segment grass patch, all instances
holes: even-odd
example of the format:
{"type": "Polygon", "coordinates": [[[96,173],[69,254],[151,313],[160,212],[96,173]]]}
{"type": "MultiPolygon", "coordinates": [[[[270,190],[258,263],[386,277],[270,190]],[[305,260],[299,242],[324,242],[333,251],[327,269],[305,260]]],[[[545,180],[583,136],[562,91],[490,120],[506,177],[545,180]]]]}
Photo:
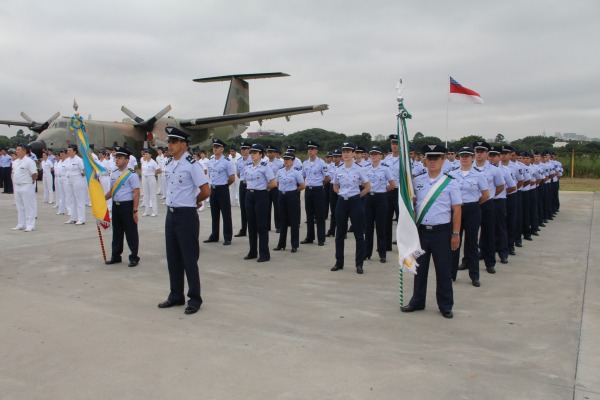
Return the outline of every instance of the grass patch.
{"type": "Polygon", "coordinates": [[[593,192],[600,191],[600,179],[588,178],[578,178],[562,177],[560,180],[560,191],[591,191],[593,192]]]}

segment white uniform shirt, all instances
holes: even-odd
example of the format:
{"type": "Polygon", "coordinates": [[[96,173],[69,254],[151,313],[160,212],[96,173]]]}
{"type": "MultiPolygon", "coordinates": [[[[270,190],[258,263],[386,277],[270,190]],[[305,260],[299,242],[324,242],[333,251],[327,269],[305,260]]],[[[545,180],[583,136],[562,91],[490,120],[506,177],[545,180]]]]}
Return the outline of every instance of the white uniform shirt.
{"type": "Polygon", "coordinates": [[[13,177],[12,179],[14,184],[33,184],[32,175],[38,172],[35,163],[30,157],[23,157],[22,159],[16,158],[18,159],[13,160],[12,167],[13,173],[13,177]]]}

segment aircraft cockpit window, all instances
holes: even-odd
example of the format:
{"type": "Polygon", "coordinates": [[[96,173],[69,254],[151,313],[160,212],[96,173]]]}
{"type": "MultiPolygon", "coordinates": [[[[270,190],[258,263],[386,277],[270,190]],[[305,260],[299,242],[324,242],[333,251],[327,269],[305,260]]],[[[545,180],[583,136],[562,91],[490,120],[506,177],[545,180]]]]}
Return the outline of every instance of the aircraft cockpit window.
{"type": "Polygon", "coordinates": [[[66,129],[67,127],[67,123],[68,125],[67,121],[61,121],[57,123],[58,127],[57,125],[58,128],[62,128],[66,129]]]}

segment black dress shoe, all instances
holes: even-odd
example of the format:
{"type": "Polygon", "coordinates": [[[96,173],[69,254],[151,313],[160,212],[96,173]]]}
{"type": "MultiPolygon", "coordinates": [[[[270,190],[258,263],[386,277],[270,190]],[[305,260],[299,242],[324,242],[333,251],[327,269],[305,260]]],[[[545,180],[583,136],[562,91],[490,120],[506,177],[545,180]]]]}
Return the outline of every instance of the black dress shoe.
{"type": "Polygon", "coordinates": [[[138,265],[139,263],[139,261],[137,261],[133,260],[135,261],[130,261],[128,265],[128,267],[134,267],[138,265]]]}
{"type": "Polygon", "coordinates": [[[234,237],[245,237],[246,235],[246,233],[241,231],[240,232],[234,235],[234,237]]]}
{"type": "Polygon", "coordinates": [[[390,246],[388,247],[386,247],[386,251],[392,251],[392,247],[390,246]]]}
{"type": "Polygon", "coordinates": [[[453,313],[450,309],[449,311],[440,311],[443,317],[448,319],[452,319],[453,317],[453,313]]]}
{"type": "Polygon", "coordinates": [[[386,263],[386,261],[387,261],[385,257],[381,257],[380,260],[381,263],[386,263]]]}
{"type": "Polygon", "coordinates": [[[546,227],[547,226],[543,223],[538,226],[542,227],[546,227]]]}
{"type": "Polygon", "coordinates": [[[276,229],[276,233],[280,233],[280,229],[278,229],[280,228],[276,229]]]}
{"type": "Polygon", "coordinates": [[[209,243],[218,242],[218,240],[217,239],[213,239],[209,238],[209,239],[203,241],[203,243],[209,243]]]}
{"type": "Polygon", "coordinates": [[[362,274],[364,273],[363,268],[362,266],[357,266],[356,269],[357,274],[362,274]]]}
{"type": "Polygon", "coordinates": [[[458,270],[464,270],[468,269],[468,267],[464,262],[462,263],[458,266],[458,270]]]}
{"type": "Polygon", "coordinates": [[[200,307],[192,306],[187,306],[185,309],[184,313],[188,315],[193,314],[199,311],[200,307]]]}
{"type": "Polygon", "coordinates": [[[224,241],[223,244],[225,246],[231,245],[231,241],[224,241]]]}
{"type": "Polygon", "coordinates": [[[244,258],[244,260],[256,259],[257,257],[256,255],[252,256],[250,255],[246,255],[244,258]]]}
{"type": "Polygon", "coordinates": [[[330,231],[328,233],[327,231],[326,237],[331,237],[335,236],[335,233],[330,231]]]}
{"type": "Polygon", "coordinates": [[[297,248],[292,248],[291,251],[291,253],[296,253],[297,252],[297,248]]]}
{"type": "Polygon", "coordinates": [[[401,311],[404,312],[412,312],[417,311],[424,310],[424,307],[417,307],[409,304],[402,307],[401,306],[401,311]]]}
{"type": "Polygon", "coordinates": [[[338,266],[337,264],[335,265],[331,268],[331,271],[335,271],[342,270],[343,268],[343,266],[338,266]]]}
{"type": "Polygon", "coordinates": [[[110,265],[120,263],[123,261],[121,260],[117,260],[111,259],[107,261],[105,261],[105,264],[110,265]]]}
{"type": "Polygon", "coordinates": [[[532,239],[531,236],[525,236],[524,239],[530,241],[534,240],[532,239]]]}
{"type": "Polygon", "coordinates": [[[536,232],[538,231],[534,232],[531,234],[534,236],[538,236],[540,235],[536,232]]]}
{"type": "Polygon", "coordinates": [[[278,246],[272,249],[274,250],[275,251],[285,250],[285,246],[278,246]]]}
{"type": "Polygon", "coordinates": [[[545,219],[543,221],[544,224],[548,223],[548,221],[549,220],[545,219]]]}
{"type": "Polygon", "coordinates": [[[184,300],[177,302],[176,302],[168,299],[163,302],[158,304],[158,308],[169,308],[175,306],[185,305],[185,301],[184,300]]]}
{"type": "Polygon", "coordinates": [[[504,264],[508,264],[508,260],[506,259],[502,259],[501,258],[500,263],[504,264]]]}
{"type": "Polygon", "coordinates": [[[259,262],[266,262],[270,260],[270,258],[261,258],[263,257],[259,258],[258,257],[257,262],[261,263],[259,262]]]}
{"type": "Polygon", "coordinates": [[[325,244],[324,240],[323,242],[319,242],[318,245],[319,246],[324,246],[325,244]]]}
{"type": "Polygon", "coordinates": [[[393,245],[397,245],[397,241],[395,239],[392,243],[393,245]]]}
{"type": "Polygon", "coordinates": [[[311,240],[306,239],[304,240],[303,240],[299,243],[302,244],[310,244],[314,242],[315,241],[311,240]]]}
{"type": "Polygon", "coordinates": [[[486,271],[491,274],[495,274],[496,272],[495,267],[488,267],[487,266],[486,271]]]}
{"type": "Polygon", "coordinates": [[[520,242],[516,243],[515,242],[515,246],[521,248],[522,247],[522,243],[520,242]]]}
{"type": "Polygon", "coordinates": [[[473,280],[472,283],[473,286],[476,287],[480,287],[481,285],[479,280],[473,280]]]}
{"type": "Polygon", "coordinates": [[[514,249],[509,249],[508,253],[513,256],[517,254],[516,253],[514,249]]]}

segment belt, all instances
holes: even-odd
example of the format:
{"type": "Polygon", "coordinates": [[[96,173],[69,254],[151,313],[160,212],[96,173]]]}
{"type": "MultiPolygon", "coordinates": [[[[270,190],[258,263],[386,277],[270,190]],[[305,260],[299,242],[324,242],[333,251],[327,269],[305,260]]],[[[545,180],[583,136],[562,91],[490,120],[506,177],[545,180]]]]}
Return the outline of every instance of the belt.
{"type": "Polygon", "coordinates": [[[308,186],[305,188],[310,189],[323,189],[323,188],[322,184],[321,186],[308,186]]]}
{"type": "Polygon", "coordinates": [[[262,190],[254,189],[248,189],[246,190],[252,193],[257,192],[266,192],[266,189],[262,190]]]}
{"type": "Polygon", "coordinates": [[[211,185],[211,188],[215,189],[218,188],[227,187],[230,185],[225,184],[223,185],[211,185]]]}
{"type": "Polygon", "coordinates": [[[369,195],[373,196],[378,195],[384,195],[388,193],[386,192],[369,192],[369,195]]]}
{"type": "Polygon", "coordinates": [[[142,175],[145,177],[155,177],[155,175],[142,175]]]}
{"type": "Polygon", "coordinates": [[[419,229],[432,232],[433,231],[437,231],[447,229],[449,228],[450,223],[445,223],[447,224],[433,225],[419,225],[419,229]]]}
{"type": "Polygon", "coordinates": [[[288,191],[279,191],[279,194],[281,194],[285,195],[286,193],[289,194],[300,193],[296,190],[290,190],[288,191]]]}
{"type": "Polygon", "coordinates": [[[474,206],[479,204],[476,200],[475,202],[471,202],[465,203],[462,204],[463,208],[465,206],[474,206]]]}
{"type": "Polygon", "coordinates": [[[113,199],[113,204],[118,206],[123,205],[130,203],[134,202],[132,201],[134,200],[124,201],[114,201],[113,199]]]}
{"type": "Polygon", "coordinates": [[[196,207],[167,207],[168,211],[173,213],[178,212],[180,212],[192,210],[196,210],[196,207]]]}
{"type": "Polygon", "coordinates": [[[358,194],[353,196],[348,197],[344,196],[339,196],[339,198],[342,198],[344,200],[352,200],[356,198],[360,198],[360,195],[358,194]]]}

